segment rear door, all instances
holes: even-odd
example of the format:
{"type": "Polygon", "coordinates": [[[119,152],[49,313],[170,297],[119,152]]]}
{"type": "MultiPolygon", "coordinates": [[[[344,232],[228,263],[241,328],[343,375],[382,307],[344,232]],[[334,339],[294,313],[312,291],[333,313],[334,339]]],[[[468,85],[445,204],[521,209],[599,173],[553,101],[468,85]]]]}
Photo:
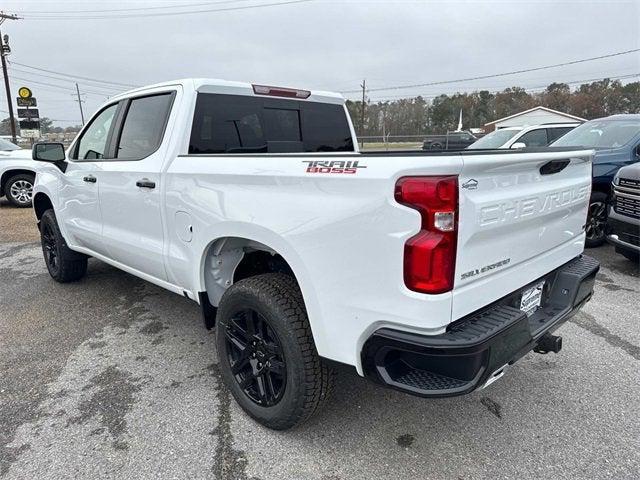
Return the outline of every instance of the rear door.
{"type": "Polygon", "coordinates": [[[579,152],[518,153],[463,155],[464,166],[459,179],[459,228],[454,299],[454,318],[501,298],[577,256],[583,249],[586,214],[591,185],[591,150],[579,152]]]}
{"type": "Polygon", "coordinates": [[[163,91],[130,98],[124,102],[113,144],[114,151],[113,160],[104,163],[99,179],[100,189],[99,195],[102,214],[102,235],[109,258],[131,268],[160,280],[166,280],[163,251],[164,243],[164,227],[162,213],[161,173],[168,141],[164,136],[176,91],[163,91]]]}

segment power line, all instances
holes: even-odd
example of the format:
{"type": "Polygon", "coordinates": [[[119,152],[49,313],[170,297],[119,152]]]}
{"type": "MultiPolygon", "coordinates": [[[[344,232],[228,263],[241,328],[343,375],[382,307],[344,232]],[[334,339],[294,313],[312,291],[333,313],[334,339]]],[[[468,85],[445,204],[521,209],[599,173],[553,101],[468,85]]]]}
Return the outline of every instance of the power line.
{"type": "MultiPolygon", "coordinates": [[[[37,78],[49,78],[55,80],[72,83],[76,83],[73,79],[65,78],[58,77],[44,74],[38,72],[34,72],[13,67],[13,64],[10,64],[11,66],[10,72],[17,72],[29,75],[37,75],[37,78]]],[[[89,85],[92,87],[108,90],[113,90],[119,92],[123,92],[122,87],[117,87],[113,86],[103,85],[95,84],[97,85],[89,85]]],[[[93,82],[91,81],[85,80],[85,82],[93,82]]],[[[92,83],[97,83],[96,81],[92,83]]]]}
{"type": "Polygon", "coordinates": [[[26,19],[35,20],[59,20],[98,19],[123,19],[145,17],[145,18],[152,17],[173,16],[205,13],[231,11],[287,5],[305,3],[316,0],[289,0],[284,1],[261,4],[242,6],[221,8],[171,12],[140,13],[109,15],[71,15],[67,14],[59,15],[30,15],[25,12],[22,16],[26,19]]]}
{"type": "MultiPolygon", "coordinates": [[[[73,92],[75,93],[75,89],[59,85],[47,83],[21,77],[10,75],[10,79],[11,78],[15,80],[21,80],[33,84],[62,89],[63,90],[73,92]]],[[[85,93],[89,93],[103,97],[107,97],[115,94],[112,93],[96,92],[98,91],[85,90],[85,93]]]]}
{"type": "MultiPolygon", "coordinates": [[[[432,82],[419,84],[405,85],[400,85],[385,87],[381,87],[367,90],[370,92],[407,89],[446,84],[456,83],[500,77],[548,69],[572,65],[578,64],[601,59],[624,55],[640,51],[640,47],[636,49],[628,50],[589,58],[565,62],[556,64],[524,69],[501,73],[450,80],[432,82]]],[[[341,93],[359,93],[361,89],[355,90],[342,91],[341,93]]]]}
{"type": "MultiPolygon", "coordinates": [[[[71,92],[71,90],[64,87],[59,87],[55,86],[55,87],[44,86],[38,85],[38,91],[44,91],[52,93],[61,94],[65,92],[71,92]]],[[[109,95],[105,94],[95,95],[100,97],[105,98],[109,95]]],[[[29,80],[23,80],[26,82],[32,82],[29,80]]],[[[14,79],[13,75],[11,78],[14,79]]],[[[93,92],[91,95],[94,96],[93,92]]],[[[67,100],[67,104],[69,100],[67,100]]],[[[24,79],[19,79],[22,80],[24,79]]]]}
{"type": "MultiPolygon", "coordinates": [[[[375,98],[371,98],[370,101],[375,102],[380,102],[407,99],[413,99],[419,97],[431,100],[443,95],[447,95],[450,96],[458,94],[462,95],[482,91],[486,91],[492,94],[496,94],[503,93],[505,89],[510,88],[511,87],[503,87],[499,88],[484,88],[471,91],[457,91],[443,92],[436,94],[422,94],[406,96],[406,95],[391,96],[375,98]]],[[[615,77],[611,77],[597,78],[586,80],[571,82],[556,82],[559,83],[564,83],[570,85],[586,84],[590,82],[601,81],[606,79],[613,80],[618,80],[640,76],[640,73],[639,73],[615,77]]],[[[530,87],[518,87],[528,93],[538,93],[544,91],[549,85],[530,87]]]]}
{"type": "Polygon", "coordinates": [[[251,1],[253,0],[221,0],[223,1],[218,1],[190,4],[183,4],[169,5],[145,7],[95,10],[68,10],[46,11],[19,11],[18,14],[25,14],[29,15],[34,14],[73,14],[96,13],[124,12],[135,11],[142,11],[179,8],[188,8],[204,6],[209,6],[219,4],[237,3],[251,1]]]}
{"type": "Polygon", "coordinates": [[[71,78],[75,80],[76,79],[112,85],[122,87],[131,88],[135,88],[139,86],[137,85],[127,84],[110,81],[101,80],[89,77],[86,77],[45,69],[24,64],[17,62],[10,62],[11,65],[17,65],[23,67],[29,68],[35,70],[71,78]]]}
{"type": "MultiPolygon", "coordinates": [[[[426,99],[433,99],[443,95],[468,94],[468,91],[451,91],[449,92],[443,92],[436,94],[420,94],[407,96],[407,95],[390,96],[370,99],[373,102],[377,102],[393,100],[408,99],[413,99],[419,97],[426,99]]],[[[638,77],[640,76],[640,72],[614,77],[608,77],[596,78],[566,82],[555,82],[558,83],[563,83],[569,85],[585,84],[591,82],[606,80],[620,80],[628,78],[638,77]]],[[[480,88],[472,91],[472,92],[485,91],[489,91],[489,93],[502,93],[507,87],[503,87],[500,89],[480,88]]],[[[542,85],[540,86],[521,88],[527,92],[533,92],[536,90],[545,89],[550,85],[542,85]]]]}

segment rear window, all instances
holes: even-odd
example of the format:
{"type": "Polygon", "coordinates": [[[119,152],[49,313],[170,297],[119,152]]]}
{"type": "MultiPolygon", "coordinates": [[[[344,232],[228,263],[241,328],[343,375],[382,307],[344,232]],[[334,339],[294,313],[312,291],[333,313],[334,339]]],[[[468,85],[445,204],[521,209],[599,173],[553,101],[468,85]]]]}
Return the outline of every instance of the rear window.
{"type": "Polygon", "coordinates": [[[528,132],[524,134],[515,141],[523,143],[528,147],[543,147],[548,145],[549,141],[548,141],[546,129],[536,129],[528,132]]]}
{"type": "Polygon", "coordinates": [[[576,127],[571,126],[571,127],[549,128],[547,130],[547,134],[549,143],[553,142],[554,141],[563,136],[570,131],[576,127]]]}
{"type": "Polygon", "coordinates": [[[344,107],[340,105],[235,95],[198,94],[194,116],[189,148],[190,154],[243,153],[326,152],[353,151],[354,147],[344,107]]]}
{"type": "Polygon", "coordinates": [[[587,122],[574,129],[556,141],[552,146],[562,146],[596,148],[616,148],[625,145],[633,140],[640,132],[640,119],[635,117],[634,118],[609,120],[595,120],[587,122]]]}
{"type": "Polygon", "coordinates": [[[521,130],[510,130],[498,129],[486,135],[467,147],[469,149],[495,149],[499,148],[503,145],[519,132],[521,130]]]}

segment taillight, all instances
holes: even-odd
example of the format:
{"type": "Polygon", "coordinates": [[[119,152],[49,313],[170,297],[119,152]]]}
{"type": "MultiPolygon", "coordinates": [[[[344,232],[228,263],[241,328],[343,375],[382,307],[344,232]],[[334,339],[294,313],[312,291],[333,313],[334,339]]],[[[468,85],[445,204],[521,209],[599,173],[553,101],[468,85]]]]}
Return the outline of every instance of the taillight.
{"type": "Polygon", "coordinates": [[[452,290],[454,279],[457,238],[458,182],[457,176],[425,176],[423,177],[405,177],[398,180],[395,189],[395,198],[397,202],[419,211],[422,220],[421,231],[406,242],[404,253],[404,284],[411,290],[423,293],[436,294],[452,290]]]}

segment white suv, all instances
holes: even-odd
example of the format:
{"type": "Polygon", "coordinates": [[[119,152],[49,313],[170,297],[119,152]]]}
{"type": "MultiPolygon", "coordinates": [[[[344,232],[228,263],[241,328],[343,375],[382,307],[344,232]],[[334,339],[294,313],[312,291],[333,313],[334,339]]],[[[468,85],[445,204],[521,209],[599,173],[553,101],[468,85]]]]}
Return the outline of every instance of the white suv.
{"type": "Polygon", "coordinates": [[[468,147],[470,149],[514,149],[530,147],[543,147],[547,146],[573,129],[581,124],[579,121],[574,123],[559,123],[547,124],[519,127],[508,127],[496,130],[486,135],[475,142],[468,147]]]}
{"type": "Polygon", "coordinates": [[[33,185],[35,181],[37,162],[32,160],[31,150],[23,149],[5,139],[0,138],[0,197],[5,196],[9,203],[16,207],[23,208],[32,206],[33,185]]]}

